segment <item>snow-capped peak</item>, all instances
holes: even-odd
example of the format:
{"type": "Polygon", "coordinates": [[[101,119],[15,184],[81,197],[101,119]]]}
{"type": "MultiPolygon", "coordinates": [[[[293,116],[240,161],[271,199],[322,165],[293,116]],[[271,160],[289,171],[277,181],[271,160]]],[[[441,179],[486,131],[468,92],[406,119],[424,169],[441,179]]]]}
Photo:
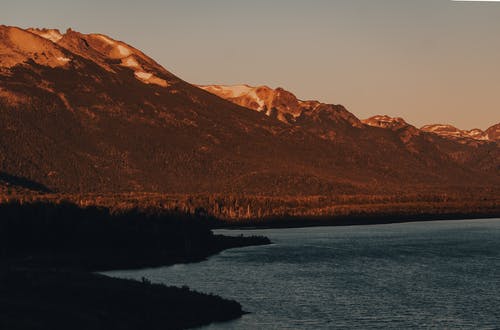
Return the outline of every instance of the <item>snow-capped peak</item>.
{"type": "Polygon", "coordinates": [[[481,130],[476,128],[471,130],[461,130],[454,126],[446,124],[432,124],[430,125],[426,125],[421,128],[422,131],[430,132],[439,135],[443,137],[455,139],[467,139],[480,140],[485,141],[490,139],[487,133],[481,130]]]}
{"type": "Polygon", "coordinates": [[[71,59],[66,51],[57,45],[53,40],[60,40],[61,34],[56,30],[26,30],[15,27],[0,25],[0,67],[9,68],[32,61],[40,65],[51,67],[58,67],[65,66],[71,59]]]}
{"type": "Polygon", "coordinates": [[[272,91],[272,89],[266,86],[253,87],[245,84],[238,85],[215,85],[199,86],[200,88],[224,98],[232,101],[241,105],[246,106],[258,111],[266,110],[266,99],[272,91]]]}
{"type": "Polygon", "coordinates": [[[55,43],[59,42],[63,37],[63,36],[58,29],[46,29],[30,28],[26,30],[39,36],[51,41],[55,43]]]}
{"type": "Polygon", "coordinates": [[[133,52],[129,46],[121,42],[116,41],[104,35],[98,34],[96,36],[107,44],[112,48],[110,52],[107,54],[112,58],[116,58],[120,59],[128,56],[132,54],[133,52]]]}
{"type": "Polygon", "coordinates": [[[206,90],[209,91],[217,92],[217,94],[223,95],[225,99],[226,98],[235,98],[243,96],[249,93],[255,88],[248,85],[243,84],[241,85],[218,85],[200,86],[201,88],[206,90]]]}
{"type": "Polygon", "coordinates": [[[356,117],[340,105],[324,104],[318,101],[304,101],[300,100],[292,93],[280,87],[274,89],[264,85],[255,87],[244,84],[237,85],[211,85],[197,86],[211,93],[241,106],[257,111],[265,113],[268,117],[273,117],[284,123],[293,124],[324,121],[325,138],[329,139],[334,135],[331,130],[335,126],[348,125],[354,127],[361,128],[362,124],[356,117]]]}
{"type": "Polygon", "coordinates": [[[25,29],[0,25],[0,48],[6,50],[0,53],[0,67],[9,68],[31,60],[41,65],[53,67],[65,66],[74,59],[70,54],[76,54],[93,62],[109,72],[118,73],[120,66],[131,70],[133,77],[145,84],[153,84],[166,87],[170,84],[165,80],[175,77],[153,60],[140,51],[125,43],[101,34],[84,34],[68,29],[63,35],[58,29],[33,28],[25,29]]]}
{"type": "Polygon", "coordinates": [[[387,115],[378,115],[362,120],[363,123],[370,126],[383,128],[396,129],[409,126],[409,125],[403,118],[397,117],[391,117],[387,115]]]}
{"type": "Polygon", "coordinates": [[[238,85],[213,85],[197,86],[213,94],[237,104],[260,112],[265,112],[269,117],[276,110],[276,115],[278,119],[284,122],[289,122],[286,116],[299,117],[302,111],[299,100],[292,94],[281,88],[273,89],[267,86],[250,86],[242,83],[238,85]]]}
{"type": "Polygon", "coordinates": [[[500,141],[500,123],[498,123],[488,128],[485,132],[485,133],[488,137],[489,140],[494,141],[500,141]]]}
{"type": "Polygon", "coordinates": [[[137,79],[146,84],[155,84],[164,87],[169,86],[166,80],[158,77],[155,73],[151,71],[150,65],[148,65],[149,59],[145,57],[142,53],[136,50],[132,47],[120,41],[114,40],[107,36],[100,34],[92,34],[88,36],[103,43],[103,47],[99,47],[101,52],[111,59],[116,59],[121,60],[121,66],[129,68],[134,71],[134,75],[137,79]]]}

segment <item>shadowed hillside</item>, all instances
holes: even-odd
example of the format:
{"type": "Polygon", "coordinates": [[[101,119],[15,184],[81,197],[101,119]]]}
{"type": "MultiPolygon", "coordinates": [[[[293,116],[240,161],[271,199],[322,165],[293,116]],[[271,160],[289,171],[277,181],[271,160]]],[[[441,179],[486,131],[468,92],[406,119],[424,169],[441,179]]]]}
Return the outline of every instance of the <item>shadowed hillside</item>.
{"type": "Polygon", "coordinates": [[[6,186],[17,188],[23,188],[32,191],[42,192],[47,193],[52,192],[48,188],[43,185],[39,183],[25,178],[12,175],[0,171],[0,181],[1,185],[6,186]]]}
{"type": "Polygon", "coordinates": [[[63,193],[94,193],[150,192],[191,194],[208,193],[284,196],[363,194],[443,188],[449,190],[499,186],[498,168],[499,150],[497,143],[479,143],[473,147],[405,127],[395,131],[364,125],[342,106],[325,104],[315,101],[299,101],[290,93],[280,89],[276,97],[265,102],[269,115],[231,103],[183,81],[138,50],[127,44],[99,34],[82,34],[71,30],[46,40],[44,32],[0,26],[0,43],[4,51],[0,56],[0,171],[38,182],[51,190],[63,193]],[[280,106],[289,110],[281,116],[272,115],[280,106]],[[294,115],[295,120],[282,120],[294,115]]]}

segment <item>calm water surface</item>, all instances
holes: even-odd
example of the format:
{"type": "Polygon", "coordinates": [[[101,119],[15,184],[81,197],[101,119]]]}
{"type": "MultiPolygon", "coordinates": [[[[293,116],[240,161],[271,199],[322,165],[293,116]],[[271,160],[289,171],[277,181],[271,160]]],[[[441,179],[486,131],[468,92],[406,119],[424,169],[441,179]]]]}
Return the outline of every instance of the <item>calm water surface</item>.
{"type": "Polygon", "coordinates": [[[235,321],[210,325],[204,329],[318,329],[341,328],[416,328],[491,329],[500,328],[500,219],[493,220],[445,221],[366,226],[232,231],[220,230],[216,232],[228,235],[266,235],[273,241],[274,245],[227,250],[201,263],[142,270],[107,272],[112,276],[137,279],[147,278],[154,282],[177,286],[186,285],[196,290],[238,300],[249,314],[235,321]]]}

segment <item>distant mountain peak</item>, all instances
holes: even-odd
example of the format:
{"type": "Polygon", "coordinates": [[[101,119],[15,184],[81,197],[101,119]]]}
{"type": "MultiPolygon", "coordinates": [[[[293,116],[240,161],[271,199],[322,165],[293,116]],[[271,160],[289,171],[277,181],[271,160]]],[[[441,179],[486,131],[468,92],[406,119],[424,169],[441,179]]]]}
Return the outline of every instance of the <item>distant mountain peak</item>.
{"type": "Polygon", "coordinates": [[[365,124],[374,127],[389,129],[394,131],[398,131],[402,129],[410,130],[413,135],[417,135],[421,132],[423,132],[435,134],[447,139],[466,144],[470,143],[475,144],[482,141],[500,141],[500,124],[494,125],[485,131],[477,128],[469,130],[462,130],[452,125],[446,124],[432,124],[423,126],[419,129],[407,123],[403,118],[397,117],[391,117],[387,115],[377,115],[363,120],[361,121],[365,124]]]}
{"type": "Polygon", "coordinates": [[[63,38],[63,34],[57,29],[35,28],[28,28],[27,31],[38,35],[42,37],[55,43],[59,41],[63,38]]]}
{"type": "Polygon", "coordinates": [[[302,113],[301,106],[301,102],[291,93],[286,91],[282,88],[273,89],[265,85],[259,86],[252,86],[245,84],[240,84],[236,85],[211,85],[197,86],[211,93],[237,104],[260,112],[264,112],[270,117],[275,111],[277,118],[281,121],[288,123],[290,122],[290,116],[297,117],[302,113]]]}
{"type": "Polygon", "coordinates": [[[318,101],[311,100],[307,101],[300,100],[292,93],[280,87],[274,89],[264,85],[258,86],[252,86],[245,84],[237,85],[204,85],[199,87],[209,92],[236,104],[256,111],[263,112],[270,117],[274,117],[280,121],[289,124],[298,124],[313,121],[317,122],[319,121],[346,125],[358,128],[362,126],[361,122],[352,114],[343,107],[339,105],[324,104],[318,101]]]}
{"type": "Polygon", "coordinates": [[[376,115],[369,118],[362,120],[363,123],[367,125],[375,127],[386,128],[394,130],[399,129],[410,126],[403,118],[399,117],[391,117],[387,115],[376,115]]]}
{"type": "Polygon", "coordinates": [[[494,141],[500,141],[500,123],[498,123],[488,128],[485,132],[487,135],[489,140],[494,141]]]}
{"type": "Polygon", "coordinates": [[[449,139],[460,140],[458,141],[467,142],[464,140],[490,141],[489,140],[493,141],[495,140],[492,135],[492,139],[487,132],[477,128],[469,130],[462,130],[452,125],[446,124],[433,124],[429,125],[426,125],[421,128],[422,131],[430,132],[449,139]]]}

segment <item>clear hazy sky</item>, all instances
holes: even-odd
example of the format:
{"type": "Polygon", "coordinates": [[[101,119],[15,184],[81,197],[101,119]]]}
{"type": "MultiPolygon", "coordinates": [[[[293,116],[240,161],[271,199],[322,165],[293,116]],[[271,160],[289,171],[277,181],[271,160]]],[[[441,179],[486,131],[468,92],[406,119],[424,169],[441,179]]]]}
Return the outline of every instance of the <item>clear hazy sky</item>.
{"type": "Polygon", "coordinates": [[[477,127],[483,129],[500,120],[500,2],[455,2],[448,0],[167,0],[114,1],[110,0],[2,0],[0,6],[0,24],[28,27],[52,27],[64,30],[69,27],[84,33],[99,32],[124,41],[142,50],[184,80],[200,84],[231,84],[244,83],[274,87],[280,86],[293,92],[301,99],[316,99],[324,102],[344,104],[351,112],[362,118],[377,114],[401,116],[414,125],[444,122],[466,129],[477,127]]]}

